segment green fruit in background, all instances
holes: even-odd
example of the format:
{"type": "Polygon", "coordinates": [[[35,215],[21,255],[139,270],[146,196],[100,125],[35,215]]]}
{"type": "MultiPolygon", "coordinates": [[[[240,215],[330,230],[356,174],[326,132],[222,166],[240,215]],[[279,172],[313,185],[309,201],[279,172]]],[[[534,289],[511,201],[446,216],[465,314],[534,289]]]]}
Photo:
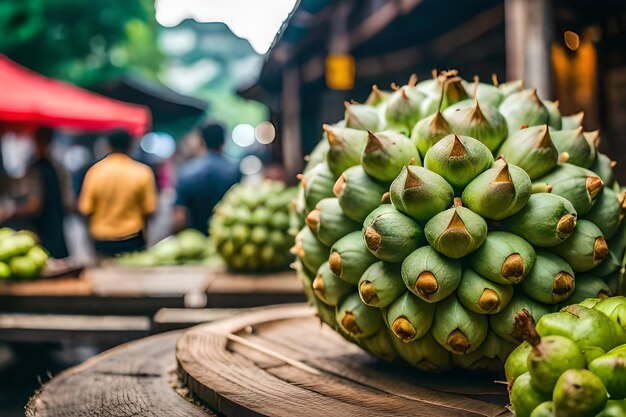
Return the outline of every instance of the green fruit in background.
{"type": "Polygon", "coordinates": [[[451,206],[453,201],[454,191],[452,187],[446,181],[443,177],[424,168],[412,165],[409,165],[404,167],[398,176],[392,183],[390,189],[390,196],[392,204],[400,211],[417,221],[427,221],[435,215],[451,206]]]}
{"type": "Polygon", "coordinates": [[[456,259],[463,257],[477,249],[485,240],[487,233],[487,225],[484,219],[469,209],[458,205],[461,202],[455,202],[455,207],[439,213],[430,220],[429,220],[424,229],[425,236],[431,246],[441,253],[451,258],[456,259]]]}
{"type": "Polygon", "coordinates": [[[608,400],[604,407],[602,411],[595,416],[597,417],[626,417],[626,400],[608,400]]]}
{"type": "Polygon", "coordinates": [[[361,277],[358,284],[358,290],[362,301],[366,304],[375,307],[381,308],[386,307],[402,294],[406,291],[400,272],[400,265],[379,261],[367,268],[361,277]]]}
{"type": "Polygon", "coordinates": [[[604,238],[600,229],[593,223],[586,220],[580,219],[577,223],[575,230],[567,240],[549,249],[559,255],[569,263],[574,271],[579,272],[586,272],[600,265],[608,254],[608,246],[604,238]]]}
{"type": "Polygon", "coordinates": [[[361,300],[357,292],[355,292],[345,298],[338,307],[336,317],[336,321],[343,331],[351,336],[360,338],[372,336],[376,333],[384,326],[382,316],[377,308],[366,305],[361,300]]]}
{"type": "Polygon", "coordinates": [[[528,371],[531,376],[531,382],[536,389],[547,394],[551,394],[558,379],[562,373],[569,369],[581,369],[585,368],[586,364],[585,358],[577,345],[571,340],[562,336],[555,335],[541,338],[539,342],[533,346],[529,353],[527,360],[528,371]]]}
{"type": "Polygon", "coordinates": [[[456,296],[451,296],[437,304],[435,318],[432,328],[433,335],[439,344],[454,354],[463,354],[471,352],[477,349],[487,336],[488,326],[488,321],[486,316],[471,311],[465,308],[458,300],[456,296]]]}
{"type": "Polygon", "coordinates": [[[36,261],[31,258],[27,256],[13,256],[9,261],[9,267],[11,271],[11,275],[17,278],[22,279],[29,279],[36,278],[41,271],[41,267],[38,266],[36,261]]]}
{"type": "Polygon", "coordinates": [[[501,220],[518,212],[525,206],[531,194],[531,182],[529,177],[523,169],[507,163],[504,159],[500,158],[494,163],[492,168],[485,171],[469,183],[463,192],[462,199],[465,205],[474,212],[486,218],[494,220],[501,220]]]}
{"type": "Polygon", "coordinates": [[[332,246],[339,239],[349,233],[360,229],[361,225],[344,215],[340,206],[338,198],[328,198],[320,201],[314,210],[310,211],[306,218],[306,223],[310,229],[322,243],[328,246],[332,246]]]}
{"type": "Polygon", "coordinates": [[[11,270],[9,266],[5,263],[4,262],[0,262],[0,280],[5,280],[10,278],[11,274],[11,270]]]}
{"type": "Polygon", "coordinates": [[[457,289],[457,293],[460,301],[465,307],[477,313],[484,314],[495,314],[501,312],[509,303],[513,295],[513,287],[509,285],[505,285],[497,284],[483,277],[468,267],[463,272],[463,276],[457,289]]]}
{"type": "Polygon", "coordinates": [[[548,252],[542,251],[538,251],[535,263],[531,271],[521,283],[519,287],[526,296],[540,302],[547,304],[557,304],[569,298],[575,288],[574,273],[568,263],[558,256],[548,252]]]}
{"type": "Polygon", "coordinates": [[[555,387],[553,395],[554,411],[556,417],[568,417],[572,416],[587,417],[592,417],[602,410],[607,400],[607,392],[601,380],[594,374],[590,371],[585,369],[572,369],[564,372],[558,380],[555,387]]]}
{"type": "Polygon", "coordinates": [[[530,127],[516,131],[503,142],[496,154],[505,158],[508,162],[521,168],[526,172],[531,180],[537,179],[551,171],[558,164],[559,153],[553,143],[547,125],[530,127]]]}
{"type": "Polygon", "coordinates": [[[554,246],[569,238],[574,231],[577,219],[577,214],[572,204],[564,198],[556,195],[546,193],[532,194],[527,203],[519,212],[502,222],[502,228],[523,238],[533,245],[543,247],[554,246]]]}
{"type": "Polygon", "coordinates": [[[501,231],[492,231],[487,234],[485,241],[476,251],[472,253],[468,259],[470,265],[473,269],[484,277],[491,280],[496,283],[508,285],[513,284],[517,284],[523,280],[531,270],[535,262],[536,254],[532,246],[522,238],[512,233],[501,231]]]}
{"type": "Polygon", "coordinates": [[[41,245],[36,245],[27,252],[26,256],[33,260],[37,266],[39,268],[43,269],[49,257],[48,253],[41,245]]]}
{"type": "Polygon", "coordinates": [[[515,348],[508,357],[505,363],[505,373],[507,384],[510,390],[516,378],[528,371],[527,359],[532,347],[526,340],[515,348]]]}
{"type": "Polygon", "coordinates": [[[462,270],[460,262],[449,259],[439,253],[430,246],[424,246],[416,250],[406,257],[402,264],[401,273],[402,279],[407,288],[416,295],[425,301],[431,303],[437,302],[447,297],[451,294],[455,292],[461,280],[462,270]]]}
{"type": "Polygon", "coordinates": [[[385,186],[369,177],[361,166],[355,166],[345,171],[338,179],[333,188],[334,194],[338,198],[339,204],[345,215],[354,221],[361,222],[376,208],[380,206],[382,197],[386,190],[385,186]]]}
{"type": "Polygon", "coordinates": [[[524,126],[529,126],[544,125],[549,123],[550,116],[548,110],[539,98],[535,89],[527,89],[511,94],[504,99],[499,108],[499,110],[506,120],[508,129],[509,135],[520,129],[524,126]]]}
{"type": "Polygon", "coordinates": [[[331,271],[342,279],[348,282],[356,285],[366,270],[378,260],[369,250],[366,245],[361,231],[355,231],[338,240],[330,249],[330,253],[327,257],[331,271]]]}
{"type": "Polygon", "coordinates": [[[381,118],[379,112],[373,107],[368,105],[354,104],[348,102],[344,102],[346,110],[344,119],[346,123],[346,127],[362,130],[378,131],[381,126],[381,118]]]}
{"type": "Polygon", "coordinates": [[[416,297],[411,293],[406,291],[390,304],[386,311],[386,318],[389,328],[394,335],[405,343],[408,343],[423,336],[430,330],[433,320],[435,312],[435,305],[427,303],[416,297]]]}
{"type": "Polygon", "coordinates": [[[588,369],[601,379],[608,393],[612,399],[622,399],[626,398],[626,351],[622,350],[613,350],[595,359],[588,364],[588,369]]]}
{"type": "Polygon", "coordinates": [[[368,140],[364,151],[361,158],[361,164],[368,175],[382,182],[388,183],[394,180],[398,175],[404,166],[408,164],[412,161],[417,164],[421,163],[420,155],[415,145],[408,137],[393,131],[386,131],[375,133],[370,132],[368,134],[368,140]]]}
{"type": "Polygon", "coordinates": [[[529,417],[535,408],[544,402],[550,400],[550,395],[537,390],[531,381],[531,377],[529,373],[524,373],[515,379],[509,395],[513,405],[513,409],[515,413],[515,417],[529,417]]]}
{"type": "Polygon", "coordinates": [[[493,162],[493,156],[487,147],[478,140],[468,136],[448,135],[439,141],[429,149],[424,158],[424,167],[429,170],[438,174],[444,178],[449,184],[458,189],[461,189],[471,182],[474,178],[491,166],[493,162]]]}
{"type": "Polygon", "coordinates": [[[24,231],[19,231],[19,232],[8,234],[0,239],[0,261],[4,262],[9,260],[10,258],[26,254],[30,249],[34,247],[36,243],[35,239],[31,233],[24,231]]]}
{"type": "Polygon", "coordinates": [[[194,229],[186,229],[175,235],[178,242],[180,253],[182,257],[191,259],[201,257],[204,252],[207,245],[207,240],[205,235],[194,229]]]}
{"type": "Polygon", "coordinates": [[[326,262],[320,266],[312,282],[311,287],[315,295],[319,299],[325,303],[332,306],[338,305],[341,300],[354,291],[354,286],[336,276],[330,269],[328,262],[326,262]]]}
{"type": "Polygon", "coordinates": [[[371,212],[371,213],[365,220],[363,226],[363,237],[367,247],[374,256],[381,260],[389,262],[400,262],[409,254],[413,251],[424,241],[422,228],[410,218],[397,210],[392,205],[386,204],[371,212]]]}
{"type": "Polygon", "coordinates": [[[552,401],[547,401],[542,403],[534,409],[530,415],[530,417],[554,417],[554,406],[552,401]]]}

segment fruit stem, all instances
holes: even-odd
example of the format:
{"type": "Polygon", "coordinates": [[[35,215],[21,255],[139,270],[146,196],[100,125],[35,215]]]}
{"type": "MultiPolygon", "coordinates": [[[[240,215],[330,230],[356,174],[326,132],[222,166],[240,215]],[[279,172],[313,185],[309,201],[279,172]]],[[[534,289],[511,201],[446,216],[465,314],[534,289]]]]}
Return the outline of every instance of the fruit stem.
{"type": "Polygon", "coordinates": [[[517,336],[521,339],[529,342],[533,347],[538,345],[541,341],[541,338],[537,332],[535,326],[534,321],[530,313],[525,309],[521,309],[515,316],[514,336],[517,336]]]}

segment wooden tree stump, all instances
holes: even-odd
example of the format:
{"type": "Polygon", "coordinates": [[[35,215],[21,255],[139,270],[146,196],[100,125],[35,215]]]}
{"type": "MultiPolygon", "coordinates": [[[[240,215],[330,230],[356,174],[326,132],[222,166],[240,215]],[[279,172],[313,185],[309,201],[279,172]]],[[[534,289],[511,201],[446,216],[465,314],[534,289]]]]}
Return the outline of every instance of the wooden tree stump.
{"type": "Polygon", "coordinates": [[[220,415],[233,416],[269,415],[276,416],[379,416],[383,415],[404,416],[506,416],[511,414],[504,406],[508,401],[505,385],[494,383],[493,378],[458,372],[439,375],[425,374],[410,367],[378,361],[344,339],[326,326],[322,326],[312,309],[301,304],[263,309],[237,317],[195,327],[185,332],[175,348],[180,379],[193,395],[220,415]]]}

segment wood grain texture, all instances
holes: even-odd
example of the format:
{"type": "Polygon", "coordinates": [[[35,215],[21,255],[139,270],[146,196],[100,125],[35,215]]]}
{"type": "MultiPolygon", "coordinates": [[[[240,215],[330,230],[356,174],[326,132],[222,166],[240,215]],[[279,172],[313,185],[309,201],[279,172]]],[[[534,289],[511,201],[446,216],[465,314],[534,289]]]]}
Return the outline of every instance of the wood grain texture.
{"type": "Polygon", "coordinates": [[[221,415],[232,416],[270,415],[275,416],[340,416],[347,415],[370,416],[505,416],[510,414],[504,406],[508,401],[505,386],[494,384],[493,379],[465,373],[437,375],[425,374],[405,365],[391,364],[376,360],[319,322],[312,309],[301,304],[268,308],[193,328],[187,331],[177,344],[176,353],[179,377],[192,393],[221,415]]]}
{"type": "Polygon", "coordinates": [[[173,332],[150,337],[121,346],[97,356],[80,365],[64,372],[47,383],[40,392],[31,399],[26,409],[26,417],[121,417],[133,416],[148,417],[210,417],[214,414],[188,401],[178,394],[172,386],[173,372],[175,368],[174,347],[180,333],[173,332]]]}

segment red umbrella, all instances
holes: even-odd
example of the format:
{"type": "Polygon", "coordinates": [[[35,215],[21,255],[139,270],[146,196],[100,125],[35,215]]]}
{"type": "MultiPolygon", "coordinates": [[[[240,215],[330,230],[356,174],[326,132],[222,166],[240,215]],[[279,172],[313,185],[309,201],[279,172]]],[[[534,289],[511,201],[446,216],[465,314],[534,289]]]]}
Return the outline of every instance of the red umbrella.
{"type": "Polygon", "coordinates": [[[85,130],[108,130],[116,128],[127,129],[133,136],[140,136],[150,127],[151,119],[150,111],[146,107],[117,101],[60,81],[48,78],[25,68],[10,60],[5,55],[0,55],[0,124],[18,127],[34,127],[43,125],[58,128],[85,130]]]}

